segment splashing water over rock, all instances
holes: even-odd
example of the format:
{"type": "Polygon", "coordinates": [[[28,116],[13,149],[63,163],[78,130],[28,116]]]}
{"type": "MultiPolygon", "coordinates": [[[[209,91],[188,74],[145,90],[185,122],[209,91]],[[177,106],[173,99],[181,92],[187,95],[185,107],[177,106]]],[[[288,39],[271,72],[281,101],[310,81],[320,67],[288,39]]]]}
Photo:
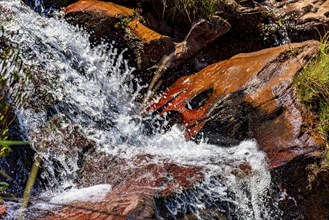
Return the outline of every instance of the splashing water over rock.
{"type": "MultiPolygon", "coordinates": [[[[36,80],[28,89],[32,101],[17,112],[21,126],[35,149],[39,151],[44,163],[41,176],[46,182],[47,199],[45,203],[50,202],[55,194],[73,188],[78,188],[101,184],[112,184],[104,194],[102,201],[89,201],[69,198],[71,193],[66,193],[64,197],[56,197],[56,201],[65,202],[67,206],[49,215],[39,210],[38,205],[32,206],[31,210],[38,209],[27,214],[32,218],[41,217],[48,219],[64,218],[66,214],[85,219],[105,219],[112,215],[131,216],[136,219],[146,216],[153,218],[174,218],[179,215],[183,216],[192,212],[196,215],[203,209],[216,208],[226,215],[228,219],[269,219],[275,217],[275,199],[269,199],[271,177],[266,165],[264,153],[257,150],[257,144],[251,140],[242,142],[237,146],[226,148],[208,144],[203,141],[199,144],[185,140],[182,130],[175,126],[169,132],[147,135],[144,128],[143,119],[139,114],[140,106],[135,100],[142,88],[133,76],[134,68],[129,67],[124,58],[125,53],[116,50],[114,45],[103,44],[91,47],[87,33],[68,24],[59,18],[46,18],[32,11],[17,0],[8,1],[0,0],[0,7],[5,12],[0,15],[0,20],[6,20],[4,27],[10,33],[17,32],[10,40],[19,45],[26,65],[36,66],[40,71],[35,76],[36,80]],[[81,171],[87,172],[88,165],[95,167],[93,173],[88,173],[90,180],[84,184],[78,184],[81,171]],[[105,155],[104,164],[97,155],[105,155]],[[105,170],[108,176],[97,176],[105,170]],[[140,208],[141,203],[152,210],[140,208]],[[122,181],[115,185],[115,178],[122,181]],[[51,97],[47,102],[44,96],[51,97]],[[93,216],[98,210],[101,214],[93,216]]],[[[15,214],[13,205],[10,217],[15,214]]],[[[32,201],[40,202],[36,196],[32,201]]]]}

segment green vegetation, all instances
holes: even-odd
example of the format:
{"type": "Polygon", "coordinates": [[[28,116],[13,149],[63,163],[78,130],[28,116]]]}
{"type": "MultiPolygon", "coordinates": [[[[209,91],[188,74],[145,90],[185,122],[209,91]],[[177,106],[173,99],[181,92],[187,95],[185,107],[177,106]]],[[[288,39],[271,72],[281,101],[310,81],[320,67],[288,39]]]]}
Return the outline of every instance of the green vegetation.
{"type": "Polygon", "coordinates": [[[327,142],[327,149],[324,156],[324,160],[322,160],[320,164],[317,163],[309,165],[307,169],[309,171],[308,178],[309,183],[307,188],[312,190],[312,185],[317,176],[322,172],[327,172],[329,168],[329,146],[328,142],[329,136],[328,134],[329,130],[329,46],[327,40],[329,35],[327,33],[321,42],[322,43],[320,55],[307,66],[305,68],[295,79],[295,85],[297,89],[298,97],[303,104],[308,109],[317,117],[317,128],[316,128],[321,135],[327,142]]]}
{"type": "Polygon", "coordinates": [[[210,19],[215,15],[220,12],[220,4],[223,0],[161,0],[163,4],[162,11],[158,11],[162,18],[163,19],[169,19],[175,22],[179,19],[181,19],[181,16],[186,17],[190,22],[194,22],[200,19],[210,19]]]}
{"type": "Polygon", "coordinates": [[[328,140],[329,124],[329,46],[327,42],[328,34],[322,40],[321,52],[317,59],[310,63],[298,76],[295,81],[295,84],[297,88],[299,98],[306,108],[313,112],[316,116],[318,120],[318,129],[326,140],[328,140]]]}
{"type": "Polygon", "coordinates": [[[140,11],[136,10],[134,10],[132,15],[128,16],[129,17],[124,17],[120,18],[119,22],[115,24],[116,29],[117,28],[120,28],[125,29],[129,23],[135,19],[137,19],[141,22],[144,22],[141,16],[140,15],[140,11]]]}
{"type": "Polygon", "coordinates": [[[3,199],[2,198],[2,197],[5,193],[6,190],[9,186],[9,184],[5,182],[0,182],[0,204],[4,203],[3,199]]]}
{"type": "Polygon", "coordinates": [[[15,196],[12,194],[6,192],[6,191],[10,185],[8,183],[4,182],[0,182],[0,204],[3,204],[4,202],[3,198],[6,198],[15,199],[15,196]]]}

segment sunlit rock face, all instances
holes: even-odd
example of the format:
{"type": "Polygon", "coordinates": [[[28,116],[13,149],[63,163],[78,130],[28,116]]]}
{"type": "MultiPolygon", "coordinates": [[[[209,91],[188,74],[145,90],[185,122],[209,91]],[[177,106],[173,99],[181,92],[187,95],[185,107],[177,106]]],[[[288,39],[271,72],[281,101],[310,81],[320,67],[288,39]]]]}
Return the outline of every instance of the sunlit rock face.
{"type": "Polygon", "coordinates": [[[150,111],[160,111],[162,115],[169,112],[179,112],[183,119],[182,123],[186,126],[186,138],[194,137],[198,132],[209,138],[209,142],[218,142],[216,134],[236,139],[255,138],[261,150],[266,151],[269,161],[269,165],[273,168],[285,164],[297,156],[302,155],[312,156],[320,154],[318,150],[324,146],[323,142],[314,133],[305,130],[304,125],[313,116],[307,115],[297,99],[295,90],[292,85],[294,77],[310,59],[316,56],[319,51],[319,43],[314,41],[309,41],[302,43],[298,43],[271,48],[251,53],[239,54],[227,60],[209,66],[194,75],[181,78],[176,82],[162,95],[161,99],[150,106],[150,111]]]}

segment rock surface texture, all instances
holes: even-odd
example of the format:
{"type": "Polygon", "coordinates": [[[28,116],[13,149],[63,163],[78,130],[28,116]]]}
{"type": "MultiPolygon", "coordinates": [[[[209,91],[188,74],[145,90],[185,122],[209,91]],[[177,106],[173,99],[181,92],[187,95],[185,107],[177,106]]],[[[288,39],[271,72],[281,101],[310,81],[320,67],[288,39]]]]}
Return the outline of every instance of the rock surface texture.
{"type": "Polygon", "coordinates": [[[3,205],[0,205],[0,217],[5,216],[7,212],[7,206],[3,205]]]}
{"type": "Polygon", "coordinates": [[[275,1],[272,6],[269,2],[268,6],[274,9],[273,12],[281,22],[287,29],[289,33],[293,39],[299,38],[301,39],[309,37],[313,37],[317,34],[324,34],[329,27],[329,2],[325,0],[306,0],[298,1],[275,1]]]}
{"type": "Polygon", "coordinates": [[[274,168],[284,164],[296,157],[302,155],[308,156],[319,155],[325,144],[316,135],[303,127],[311,116],[305,113],[302,105],[298,102],[295,89],[292,85],[294,77],[310,59],[314,58],[319,53],[319,44],[315,41],[308,41],[303,43],[291,44],[250,53],[236,55],[230,59],[208,66],[196,74],[181,78],[169,88],[158,102],[150,106],[153,111],[159,110],[162,114],[173,111],[180,113],[183,119],[182,123],[186,126],[186,135],[189,139],[199,132],[203,132],[206,138],[209,134],[210,142],[217,142],[216,134],[242,140],[246,138],[255,138],[259,144],[259,148],[267,153],[270,167],[274,168]]]}

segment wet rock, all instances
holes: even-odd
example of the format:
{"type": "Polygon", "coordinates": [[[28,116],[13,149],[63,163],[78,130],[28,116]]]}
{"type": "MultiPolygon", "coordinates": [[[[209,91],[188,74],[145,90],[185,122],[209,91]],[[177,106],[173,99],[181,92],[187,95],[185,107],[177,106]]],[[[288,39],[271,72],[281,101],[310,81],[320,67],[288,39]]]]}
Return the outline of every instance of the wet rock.
{"type": "Polygon", "coordinates": [[[66,18],[70,23],[81,25],[92,33],[93,42],[99,42],[105,39],[111,43],[115,40],[115,46],[122,50],[127,47],[131,50],[127,52],[131,57],[134,66],[138,66],[140,68],[145,68],[159,61],[163,55],[171,52],[175,49],[175,44],[168,36],[162,35],[145,26],[137,14],[137,12],[132,9],[109,2],[104,2],[92,0],[86,1],[79,1],[65,8],[66,18]]]}
{"type": "MultiPolygon", "coordinates": [[[[218,134],[242,141],[247,138],[255,138],[259,144],[259,148],[267,153],[270,168],[283,165],[298,156],[319,156],[323,150],[324,144],[317,134],[304,127],[305,122],[312,119],[312,115],[304,109],[297,99],[295,89],[292,85],[294,77],[310,59],[314,58],[319,53],[319,43],[315,41],[306,41],[308,42],[280,46],[251,53],[239,54],[227,60],[210,65],[199,72],[191,76],[182,77],[165,92],[160,100],[149,107],[150,111],[160,111],[162,115],[168,112],[175,111],[182,115],[183,123],[186,127],[186,135],[189,139],[197,134],[206,137],[210,134],[218,134]]],[[[209,139],[209,143],[216,143],[218,140],[209,139]]]]}
{"type": "Polygon", "coordinates": [[[0,217],[5,216],[7,212],[7,206],[5,205],[0,205],[0,217]]]}
{"type": "Polygon", "coordinates": [[[83,26],[92,33],[93,37],[96,41],[101,41],[101,39],[107,39],[111,42],[114,40],[119,48],[129,47],[131,51],[129,53],[136,66],[140,69],[147,69],[159,63],[163,56],[171,54],[172,61],[170,67],[176,66],[190,58],[220,36],[224,34],[230,29],[230,25],[223,19],[216,17],[211,21],[203,21],[196,24],[191,30],[185,40],[179,43],[174,42],[171,37],[161,34],[148,27],[143,23],[143,19],[139,13],[135,10],[109,2],[103,2],[95,0],[82,0],[65,8],[66,18],[69,22],[83,26]]]}
{"type": "Polygon", "coordinates": [[[63,7],[68,6],[68,5],[73,3],[77,1],[78,0],[44,0],[43,3],[46,7],[63,7]]]}
{"type": "Polygon", "coordinates": [[[206,66],[219,61],[227,59],[237,54],[256,51],[282,43],[280,34],[270,34],[271,37],[265,38],[264,28],[263,27],[265,24],[272,23],[271,18],[269,15],[268,11],[263,8],[262,5],[255,1],[243,1],[225,0],[225,1],[216,1],[215,9],[218,10],[218,16],[225,20],[231,27],[229,31],[209,44],[209,45],[200,51],[190,60],[175,68],[175,74],[163,74],[162,81],[163,82],[159,90],[164,89],[171,85],[179,78],[183,76],[190,75],[199,71],[206,66]]]}
{"type": "Polygon", "coordinates": [[[167,68],[173,68],[177,66],[187,60],[191,57],[196,54],[202,49],[207,47],[215,40],[230,30],[230,24],[220,17],[216,16],[217,17],[213,17],[212,21],[210,22],[206,20],[202,20],[197,23],[193,25],[190,31],[185,38],[183,42],[177,44],[174,52],[171,59],[170,64],[167,68]]]}
{"type": "Polygon", "coordinates": [[[180,220],[196,220],[201,219],[210,220],[214,219],[215,220],[227,220],[227,218],[216,208],[212,209],[201,210],[198,214],[192,213],[188,215],[183,217],[184,218],[177,218],[180,220]]]}
{"type": "MultiPolygon", "coordinates": [[[[194,59],[187,63],[173,74],[169,75],[163,80],[165,84],[163,88],[168,87],[180,77],[192,74],[201,70],[205,65],[210,64],[227,59],[237,54],[256,51],[277,45],[303,41],[313,39],[319,40],[325,33],[328,28],[328,19],[325,17],[328,6],[327,1],[313,1],[309,0],[291,1],[246,1],[224,0],[218,2],[216,9],[220,11],[218,15],[227,21],[231,26],[231,30],[227,33],[213,42],[207,49],[202,51],[195,56],[194,59]]],[[[160,6],[158,10],[162,9],[161,4],[160,6]]]]}
{"type": "MultiPolygon", "coordinates": [[[[57,8],[64,7],[68,6],[68,5],[73,3],[77,1],[78,0],[43,0],[42,3],[43,6],[48,8],[53,7],[57,8]]],[[[34,7],[36,3],[35,0],[22,0],[28,5],[34,7]]]]}
{"type": "Polygon", "coordinates": [[[107,194],[105,198],[97,202],[75,202],[65,205],[51,216],[45,216],[38,219],[132,219],[156,219],[157,214],[156,209],[155,198],[164,197],[168,197],[187,189],[191,189],[196,184],[203,180],[203,175],[200,168],[189,166],[177,165],[170,163],[154,163],[149,155],[138,156],[128,161],[124,159],[114,158],[98,155],[99,160],[97,164],[94,163],[95,159],[89,158],[94,161],[89,163],[86,157],[86,163],[83,168],[81,174],[84,184],[89,184],[94,185],[96,180],[98,184],[103,182],[111,183],[113,190],[107,194]],[[102,175],[98,175],[99,179],[94,179],[90,174],[95,168],[101,174],[103,169],[107,172],[102,175]],[[105,161],[109,162],[104,164],[112,168],[110,173],[108,167],[100,167],[99,164],[105,161]],[[86,178],[84,173],[90,177],[86,178]]]}
{"type": "Polygon", "coordinates": [[[47,149],[42,150],[56,151],[58,153],[69,154],[75,151],[79,151],[84,152],[94,149],[96,143],[85,136],[82,132],[79,126],[71,124],[64,118],[59,115],[53,115],[42,128],[36,130],[30,134],[31,139],[39,146],[46,146],[47,149]]]}
{"type": "Polygon", "coordinates": [[[308,219],[312,220],[323,219],[329,219],[329,171],[327,167],[322,167],[318,159],[310,158],[306,160],[302,158],[296,158],[288,164],[280,167],[272,171],[273,185],[279,189],[281,193],[281,198],[279,204],[280,209],[283,211],[282,214],[281,219],[308,219]]]}
{"type": "Polygon", "coordinates": [[[245,1],[243,2],[231,0],[225,0],[222,4],[224,16],[223,17],[228,19],[228,22],[234,26],[244,24],[250,31],[258,29],[254,27],[261,27],[265,41],[271,39],[279,43],[292,41],[293,42],[298,42],[317,38],[319,33],[324,35],[329,26],[329,20],[328,16],[329,10],[329,2],[322,0],[309,0],[277,1],[265,0],[260,3],[253,1],[245,1]],[[260,18],[258,21],[254,19],[255,15],[249,15],[254,13],[260,18]],[[243,17],[245,21],[239,19],[238,17],[243,17]],[[254,20],[254,24],[249,22],[254,20]],[[238,20],[240,22],[233,22],[238,20]]]}
{"type": "Polygon", "coordinates": [[[273,13],[277,16],[278,21],[284,25],[289,33],[290,37],[294,40],[299,41],[312,38],[313,39],[319,34],[325,34],[325,30],[329,29],[329,2],[322,0],[301,0],[297,1],[268,1],[267,5],[273,9],[273,13]]]}
{"type": "MultiPolygon", "coordinates": [[[[36,128],[32,131],[29,131],[30,142],[33,143],[34,149],[40,157],[42,161],[36,181],[36,185],[34,187],[35,191],[40,191],[49,186],[61,188],[63,186],[63,182],[69,178],[74,180],[78,177],[76,173],[82,165],[86,153],[95,150],[96,143],[92,140],[88,139],[79,126],[71,123],[61,114],[55,114],[44,123],[42,127],[36,128]]],[[[69,185],[64,187],[69,187],[69,185]]]]}

